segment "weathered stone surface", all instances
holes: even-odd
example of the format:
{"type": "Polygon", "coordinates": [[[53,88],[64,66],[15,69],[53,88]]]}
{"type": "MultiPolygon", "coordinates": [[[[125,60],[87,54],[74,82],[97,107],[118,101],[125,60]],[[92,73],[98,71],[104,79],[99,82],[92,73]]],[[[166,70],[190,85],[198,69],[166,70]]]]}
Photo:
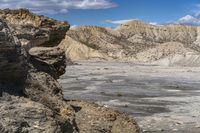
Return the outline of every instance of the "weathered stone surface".
{"type": "Polygon", "coordinates": [[[16,38],[13,37],[7,25],[4,21],[0,20],[0,42],[0,82],[2,83],[6,82],[13,83],[17,83],[24,82],[26,77],[26,63],[25,58],[23,54],[24,54],[20,47],[20,43],[18,42],[16,38]]]}
{"type": "Polygon", "coordinates": [[[9,24],[12,29],[13,34],[20,40],[24,48],[29,49],[36,46],[54,46],[58,45],[61,40],[65,37],[65,33],[66,33],[70,26],[67,22],[60,22],[53,19],[51,19],[47,17],[37,15],[25,9],[15,10],[6,9],[4,10],[0,10],[0,18],[4,18],[9,24]]]}
{"type": "Polygon", "coordinates": [[[139,129],[135,121],[131,118],[130,118],[126,115],[113,110],[103,106],[100,106],[94,103],[90,103],[82,101],[69,101],[68,104],[69,104],[74,108],[76,112],[75,119],[78,126],[79,130],[80,133],[123,133],[139,133],[139,129]]]}
{"type": "MultiPolygon", "coordinates": [[[[21,50],[20,44],[17,40],[11,33],[9,28],[4,21],[0,20],[3,27],[1,32],[4,33],[3,41],[0,46],[0,53],[1,57],[0,62],[0,110],[1,108],[0,117],[0,133],[31,132],[63,132],[62,126],[70,127],[68,123],[69,123],[67,119],[63,120],[58,120],[59,116],[58,114],[56,118],[55,110],[50,108],[50,106],[46,106],[37,99],[30,95],[33,93],[40,92],[42,92],[37,90],[37,88],[32,90],[32,93],[26,93],[25,88],[29,87],[29,83],[34,86],[36,81],[31,83],[27,78],[28,75],[31,75],[31,71],[35,71],[37,69],[32,66],[27,57],[29,57],[24,53],[26,52],[22,53],[22,48],[21,50]],[[24,98],[28,96],[30,98],[24,98]],[[36,102],[32,101],[35,100],[36,102]]],[[[56,84],[56,80],[52,77],[50,75],[46,74],[50,79],[52,84],[56,84]]],[[[52,86],[48,85],[50,86],[46,86],[46,93],[50,93],[52,92],[47,92],[48,89],[54,91],[52,86]]],[[[55,89],[59,90],[60,89],[59,85],[54,85],[55,89]]],[[[60,91],[54,92],[54,94],[60,93],[60,91]]],[[[42,81],[46,79],[43,77],[42,81]]],[[[47,84],[43,84],[44,87],[47,84]]],[[[63,96],[57,96],[58,98],[63,96]]],[[[39,74],[35,76],[40,76],[39,74]]],[[[45,96],[50,96],[49,94],[45,96]]]]}
{"type": "Polygon", "coordinates": [[[52,47],[46,48],[48,47],[36,47],[29,50],[30,60],[30,61],[34,66],[35,67],[39,70],[44,71],[50,74],[55,78],[58,79],[59,77],[60,76],[65,73],[66,62],[68,65],[73,63],[68,59],[66,59],[64,52],[64,51],[57,47],[52,47]]]}
{"type": "Polygon", "coordinates": [[[0,118],[0,132],[3,133],[43,133],[41,132],[50,133],[59,133],[61,132],[61,128],[58,122],[55,118],[55,116],[54,112],[50,109],[39,103],[35,102],[32,101],[26,98],[22,98],[11,96],[3,96],[5,97],[0,97],[0,111],[1,109],[0,118]]]}

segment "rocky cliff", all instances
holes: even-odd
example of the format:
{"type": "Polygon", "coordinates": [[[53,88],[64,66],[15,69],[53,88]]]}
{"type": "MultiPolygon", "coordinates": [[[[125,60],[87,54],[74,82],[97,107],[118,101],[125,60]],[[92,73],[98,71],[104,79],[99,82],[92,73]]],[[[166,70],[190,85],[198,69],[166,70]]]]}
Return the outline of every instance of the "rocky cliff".
{"type": "Polygon", "coordinates": [[[107,28],[92,26],[83,26],[74,28],[67,32],[66,38],[61,42],[60,47],[65,50],[67,55],[73,60],[95,58],[99,58],[121,60],[140,62],[154,62],[161,60],[169,60],[167,65],[180,64],[177,62],[186,62],[187,58],[177,58],[180,56],[185,56],[189,55],[193,61],[193,63],[200,59],[195,57],[199,56],[200,48],[200,44],[199,35],[200,37],[199,27],[195,26],[179,25],[172,25],[158,26],[152,25],[139,21],[134,21],[123,24],[115,29],[107,28]],[[66,40],[70,40],[73,44],[68,41],[66,40]],[[172,57],[175,60],[171,60],[172,57]]]}
{"type": "Polygon", "coordinates": [[[0,71],[1,69],[0,75],[4,75],[4,77],[1,76],[0,78],[1,82],[16,82],[15,79],[21,79],[21,82],[23,82],[25,78],[26,71],[25,71],[26,69],[24,63],[25,65],[25,60],[23,56],[23,51],[21,51],[20,46],[20,42],[18,42],[16,38],[15,38],[9,34],[9,31],[7,31],[8,27],[3,21],[0,21],[0,43],[1,47],[0,52],[0,71]],[[13,74],[13,69],[16,72],[14,73],[13,74]]]}
{"type": "MultiPolygon", "coordinates": [[[[21,47],[20,42],[14,35],[18,35],[15,27],[10,21],[11,26],[6,25],[9,19],[4,18],[7,20],[0,19],[0,70],[0,114],[0,133],[23,133],[27,132],[48,133],[103,133],[101,132],[110,133],[119,133],[123,132],[130,133],[138,133],[139,129],[135,121],[124,114],[102,106],[82,101],[67,101],[63,99],[62,89],[56,80],[61,75],[64,73],[64,69],[66,65],[66,60],[64,52],[59,47],[34,47],[27,52],[21,47]]],[[[20,25],[23,21],[23,18],[16,26],[20,25]]],[[[18,36],[23,44],[23,39],[18,36]]],[[[31,38],[29,41],[32,42],[31,38]]]]}
{"type": "Polygon", "coordinates": [[[68,30],[70,26],[67,22],[60,22],[56,20],[48,18],[48,17],[38,15],[33,13],[26,9],[14,10],[4,9],[6,10],[0,10],[0,18],[4,18],[7,22],[11,28],[13,35],[15,35],[21,42],[23,47],[29,50],[31,48],[37,46],[55,46],[59,44],[61,40],[65,37],[65,34],[68,30]]]}

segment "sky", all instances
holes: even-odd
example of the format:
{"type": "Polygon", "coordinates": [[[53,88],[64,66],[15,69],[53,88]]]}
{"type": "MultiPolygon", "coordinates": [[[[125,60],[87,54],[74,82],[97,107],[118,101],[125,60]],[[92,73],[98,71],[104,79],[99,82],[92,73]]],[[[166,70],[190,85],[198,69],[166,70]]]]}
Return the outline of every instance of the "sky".
{"type": "Polygon", "coordinates": [[[0,0],[0,8],[2,9],[9,8],[13,9],[22,8],[27,8],[34,12],[54,18],[60,20],[65,20],[69,22],[73,26],[71,27],[82,25],[93,25],[111,27],[115,27],[123,23],[134,20],[141,20],[149,23],[155,25],[161,25],[171,23],[181,23],[193,25],[200,25],[200,0],[0,0]]]}

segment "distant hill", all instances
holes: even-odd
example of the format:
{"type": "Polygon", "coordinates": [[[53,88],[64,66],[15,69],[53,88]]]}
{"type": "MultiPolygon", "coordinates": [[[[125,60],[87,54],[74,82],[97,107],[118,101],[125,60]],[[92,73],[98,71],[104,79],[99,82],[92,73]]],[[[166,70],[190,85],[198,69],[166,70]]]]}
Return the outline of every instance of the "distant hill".
{"type": "Polygon", "coordinates": [[[182,63],[188,60],[193,61],[188,64],[185,64],[186,66],[191,65],[200,66],[198,62],[199,58],[200,46],[200,27],[174,24],[162,26],[157,26],[153,25],[140,21],[132,21],[121,25],[115,29],[93,26],[82,26],[74,28],[68,31],[65,39],[61,42],[60,47],[66,50],[66,55],[73,60],[85,59],[96,58],[102,58],[108,60],[118,60],[127,61],[144,62],[159,63],[169,65],[176,65],[180,64],[183,65],[182,63]]]}

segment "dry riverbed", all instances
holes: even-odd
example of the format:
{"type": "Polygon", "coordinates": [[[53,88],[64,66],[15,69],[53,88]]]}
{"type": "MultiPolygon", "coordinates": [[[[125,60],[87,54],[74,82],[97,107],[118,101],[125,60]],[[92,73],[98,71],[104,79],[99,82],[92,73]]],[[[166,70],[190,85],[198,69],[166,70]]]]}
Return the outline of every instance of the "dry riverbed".
{"type": "Polygon", "coordinates": [[[127,113],[136,119],[141,129],[141,132],[148,133],[200,133],[200,68],[194,67],[171,67],[157,66],[142,64],[138,64],[123,62],[114,62],[98,61],[92,60],[94,61],[83,61],[77,62],[77,65],[68,66],[66,69],[66,74],[61,77],[59,81],[63,85],[64,94],[66,99],[77,99],[93,101],[105,106],[111,107],[127,113]]]}

